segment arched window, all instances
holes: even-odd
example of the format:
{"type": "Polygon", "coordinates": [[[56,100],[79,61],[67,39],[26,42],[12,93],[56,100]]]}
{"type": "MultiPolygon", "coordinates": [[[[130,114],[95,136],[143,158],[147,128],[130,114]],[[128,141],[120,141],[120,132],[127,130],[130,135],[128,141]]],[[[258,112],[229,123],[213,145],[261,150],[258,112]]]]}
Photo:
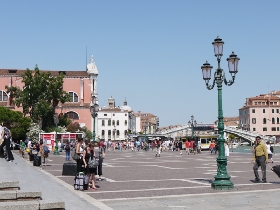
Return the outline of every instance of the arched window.
{"type": "Polygon", "coordinates": [[[127,125],[127,121],[126,119],[124,124],[125,124],[126,127],[127,125]]]}
{"type": "Polygon", "coordinates": [[[118,137],[120,133],[118,129],[117,131],[117,135],[118,137]]]}
{"type": "Polygon", "coordinates": [[[119,124],[119,120],[118,119],[116,123],[118,127],[119,124]]]}
{"type": "Polygon", "coordinates": [[[8,100],[8,96],[7,96],[6,92],[2,91],[0,91],[0,101],[7,101],[8,100]]]}
{"type": "Polygon", "coordinates": [[[263,124],[266,124],[266,118],[263,118],[263,124]]]}
{"type": "Polygon", "coordinates": [[[70,100],[69,102],[78,102],[78,95],[74,92],[69,92],[70,100]]]}
{"type": "Polygon", "coordinates": [[[102,120],[102,126],[105,126],[105,120],[102,120]]]}
{"type": "Polygon", "coordinates": [[[272,124],[275,124],[275,118],[272,118],[272,124]]]}
{"type": "Polygon", "coordinates": [[[104,136],[105,134],[105,130],[102,130],[101,135],[104,136]]]}
{"type": "Polygon", "coordinates": [[[111,120],[109,118],[108,122],[108,126],[111,126],[111,120]]]}
{"type": "Polygon", "coordinates": [[[111,130],[108,130],[108,134],[110,137],[111,134],[111,130]]]}
{"type": "Polygon", "coordinates": [[[79,117],[77,113],[72,111],[68,112],[64,115],[69,119],[76,120],[79,120],[79,117]]]}
{"type": "Polygon", "coordinates": [[[115,124],[115,120],[113,120],[112,123],[113,127],[115,124]]]}
{"type": "Polygon", "coordinates": [[[127,135],[127,130],[124,131],[125,135],[126,137],[127,135]]]}
{"type": "Polygon", "coordinates": [[[277,124],[279,124],[279,117],[277,117],[277,124]]]}

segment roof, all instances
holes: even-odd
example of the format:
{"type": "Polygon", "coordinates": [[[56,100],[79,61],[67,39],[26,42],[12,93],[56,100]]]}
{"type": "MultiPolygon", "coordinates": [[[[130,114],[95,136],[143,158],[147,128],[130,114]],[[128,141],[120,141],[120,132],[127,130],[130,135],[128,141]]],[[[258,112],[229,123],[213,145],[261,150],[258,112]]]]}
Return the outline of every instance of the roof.
{"type": "MultiPolygon", "coordinates": [[[[40,70],[40,72],[50,72],[52,76],[57,76],[61,73],[65,75],[65,77],[89,77],[87,71],[62,71],[44,70],[40,70]]],[[[22,76],[26,71],[27,70],[17,69],[0,69],[0,76],[22,76]]],[[[33,71],[35,70],[30,70],[33,71]]]]}
{"type": "Polygon", "coordinates": [[[248,98],[248,99],[255,100],[272,99],[275,99],[280,100],[280,98],[276,96],[272,95],[267,95],[261,94],[261,95],[253,97],[248,98]]]}

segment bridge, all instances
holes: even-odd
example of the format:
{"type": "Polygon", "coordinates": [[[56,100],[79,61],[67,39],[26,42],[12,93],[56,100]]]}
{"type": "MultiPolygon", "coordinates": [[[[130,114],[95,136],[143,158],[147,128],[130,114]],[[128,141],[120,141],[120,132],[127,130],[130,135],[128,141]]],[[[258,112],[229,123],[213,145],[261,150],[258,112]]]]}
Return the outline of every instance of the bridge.
{"type": "MultiPolygon", "coordinates": [[[[256,136],[260,136],[264,142],[269,141],[273,142],[276,140],[275,137],[266,136],[256,133],[258,132],[253,132],[247,131],[233,127],[228,126],[224,126],[225,139],[228,138],[228,134],[232,134],[239,138],[243,141],[250,143],[250,144],[254,142],[256,136]]],[[[188,125],[181,125],[177,126],[174,126],[169,129],[165,129],[156,133],[159,134],[166,136],[164,137],[169,137],[173,138],[182,136],[191,136],[192,128],[188,125]]],[[[218,130],[217,126],[213,124],[197,124],[196,128],[197,127],[210,127],[208,126],[214,127],[214,129],[212,133],[210,131],[210,135],[215,133],[213,132],[218,130]]],[[[209,135],[209,131],[208,132],[204,132],[209,135]]],[[[203,135],[204,133],[203,131],[202,133],[203,135]]]]}

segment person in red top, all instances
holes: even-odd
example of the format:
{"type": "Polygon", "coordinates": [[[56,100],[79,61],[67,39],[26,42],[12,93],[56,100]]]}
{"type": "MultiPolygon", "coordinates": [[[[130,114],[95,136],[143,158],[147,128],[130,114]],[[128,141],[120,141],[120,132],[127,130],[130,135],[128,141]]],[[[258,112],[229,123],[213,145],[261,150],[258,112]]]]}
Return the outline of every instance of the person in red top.
{"type": "Polygon", "coordinates": [[[190,150],[190,142],[187,140],[185,144],[186,146],[186,154],[188,154],[189,156],[190,150]]]}
{"type": "Polygon", "coordinates": [[[215,153],[215,144],[212,140],[209,146],[209,149],[211,153],[211,155],[215,153]]]}
{"type": "Polygon", "coordinates": [[[189,144],[189,148],[191,154],[193,151],[193,141],[190,141],[189,144]]]}

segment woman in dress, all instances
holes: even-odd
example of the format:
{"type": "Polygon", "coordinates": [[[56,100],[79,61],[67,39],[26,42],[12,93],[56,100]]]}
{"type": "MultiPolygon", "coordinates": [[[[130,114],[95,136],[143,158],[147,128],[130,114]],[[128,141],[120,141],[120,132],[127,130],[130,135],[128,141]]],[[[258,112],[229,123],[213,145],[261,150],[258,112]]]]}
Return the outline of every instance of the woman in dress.
{"type": "MultiPolygon", "coordinates": [[[[83,152],[83,162],[85,167],[85,171],[88,176],[89,183],[91,179],[92,189],[97,190],[97,188],[95,186],[95,180],[96,168],[89,168],[88,164],[90,160],[97,156],[95,154],[93,145],[90,142],[83,152]]],[[[90,188],[90,184],[88,184],[88,191],[90,188]]]]}
{"type": "Polygon", "coordinates": [[[98,157],[99,161],[99,164],[97,172],[98,172],[99,178],[98,178],[100,182],[102,179],[102,174],[103,176],[102,169],[103,159],[105,158],[105,154],[104,149],[102,146],[101,148],[99,142],[95,141],[94,144],[94,151],[97,159],[98,157]]]}
{"type": "Polygon", "coordinates": [[[224,145],[225,149],[225,156],[228,157],[229,155],[229,148],[227,140],[224,145]]]}

